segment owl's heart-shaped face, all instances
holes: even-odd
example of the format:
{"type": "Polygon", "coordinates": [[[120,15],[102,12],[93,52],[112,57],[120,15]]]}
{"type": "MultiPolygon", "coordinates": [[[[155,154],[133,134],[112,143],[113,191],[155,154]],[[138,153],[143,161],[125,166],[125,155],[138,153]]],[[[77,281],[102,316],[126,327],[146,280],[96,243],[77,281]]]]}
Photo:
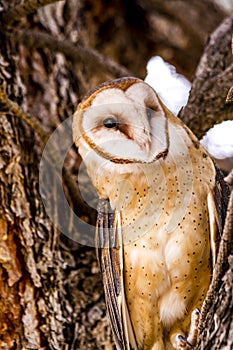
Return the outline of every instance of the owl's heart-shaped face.
{"type": "Polygon", "coordinates": [[[112,83],[102,85],[95,89],[79,106],[74,116],[73,127],[74,140],[85,162],[85,154],[87,149],[91,150],[99,156],[112,162],[124,164],[133,163],[149,163],[166,153],[168,146],[167,123],[164,112],[153,89],[139,79],[132,78],[118,79],[112,83]]]}

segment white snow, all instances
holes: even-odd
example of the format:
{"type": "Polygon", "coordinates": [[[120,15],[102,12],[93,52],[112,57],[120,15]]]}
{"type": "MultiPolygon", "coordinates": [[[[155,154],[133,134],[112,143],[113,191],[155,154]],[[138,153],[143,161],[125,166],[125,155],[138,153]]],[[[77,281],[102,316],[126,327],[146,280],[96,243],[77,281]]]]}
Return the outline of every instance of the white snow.
{"type": "Polygon", "coordinates": [[[153,87],[167,107],[175,114],[177,115],[182,106],[186,105],[188,98],[189,92],[191,87],[191,83],[183,76],[177,73],[175,67],[166,62],[159,56],[153,56],[149,61],[147,65],[147,75],[144,81],[153,87]]]}
{"type": "Polygon", "coordinates": [[[202,145],[216,158],[219,159],[223,159],[227,157],[233,157],[233,121],[228,120],[230,121],[225,121],[220,124],[215,125],[213,128],[208,131],[201,141],[202,145]]]}
{"type": "MultiPolygon", "coordinates": [[[[154,88],[167,107],[176,115],[182,107],[186,105],[189,93],[192,84],[183,76],[177,73],[175,67],[166,62],[160,56],[154,56],[149,61],[147,65],[147,74],[145,81],[154,88]]],[[[220,124],[216,125],[208,131],[201,141],[203,145],[216,160],[228,160],[229,169],[233,164],[233,121],[225,121],[220,124]]]]}

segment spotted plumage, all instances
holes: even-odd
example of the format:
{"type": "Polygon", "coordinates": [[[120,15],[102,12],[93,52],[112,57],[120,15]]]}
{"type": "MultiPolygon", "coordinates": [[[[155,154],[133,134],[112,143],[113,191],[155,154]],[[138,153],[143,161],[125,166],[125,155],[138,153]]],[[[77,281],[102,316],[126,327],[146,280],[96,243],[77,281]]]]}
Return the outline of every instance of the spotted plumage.
{"type": "Polygon", "coordinates": [[[79,105],[74,116],[73,127],[74,140],[87,167],[87,171],[100,197],[104,202],[97,223],[97,252],[103,277],[106,300],[116,344],[118,349],[131,349],[156,350],[188,348],[189,343],[195,343],[198,320],[198,310],[202,305],[210,283],[212,267],[217,251],[216,239],[222,229],[222,215],[216,202],[221,200],[222,186],[216,187],[216,169],[210,157],[190,130],[164,106],[152,88],[138,78],[124,78],[105,83],[89,93],[79,105]],[[109,201],[110,207],[114,214],[109,214],[105,201],[109,201]],[[191,318],[194,330],[189,334],[191,318]],[[219,197],[215,195],[217,187],[219,197]],[[113,235],[115,241],[110,243],[113,235]]]}

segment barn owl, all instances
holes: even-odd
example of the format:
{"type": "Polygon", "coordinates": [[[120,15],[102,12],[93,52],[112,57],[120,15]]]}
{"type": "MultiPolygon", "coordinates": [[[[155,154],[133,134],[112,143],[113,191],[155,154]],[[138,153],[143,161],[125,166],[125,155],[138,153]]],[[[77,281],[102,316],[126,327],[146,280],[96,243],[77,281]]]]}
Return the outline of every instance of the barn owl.
{"type": "Polygon", "coordinates": [[[100,199],[96,241],[98,257],[103,280],[106,303],[117,349],[152,350],[189,349],[196,344],[199,313],[209,287],[213,265],[217,252],[217,238],[222,229],[224,214],[220,211],[221,193],[224,184],[210,157],[190,130],[166,108],[152,88],[140,79],[128,77],[104,83],[90,92],[78,106],[73,119],[73,137],[100,199]]]}

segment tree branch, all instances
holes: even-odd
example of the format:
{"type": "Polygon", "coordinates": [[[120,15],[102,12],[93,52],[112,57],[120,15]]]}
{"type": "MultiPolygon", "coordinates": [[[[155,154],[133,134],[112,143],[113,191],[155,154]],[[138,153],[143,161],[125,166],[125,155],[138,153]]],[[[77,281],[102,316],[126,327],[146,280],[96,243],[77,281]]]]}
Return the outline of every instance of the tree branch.
{"type": "Polygon", "coordinates": [[[46,133],[37,121],[31,118],[31,116],[24,112],[22,108],[16,103],[10,100],[7,95],[5,89],[5,83],[4,79],[0,77],[0,111],[5,111],[9,112],[18,117],[22,120],[26,122],[29,126],[33,128],[45,143],[48,139],[48,135],[46,133]]]}
{"type": "Polygon", "coordinates": [[[13,33],[14,37],[17,41],[21,41],[25,46],[30,47],[38,47],[36,48],[46,47],[54,51],[57,51],[62,53],[74,62],[85,62],[85,64],[89,64],[96,68],[97,64],[103,71],[107,71],[117,78],[117,77],[130,76],[130,72],[124,67],[118,64],[106,56],[102,55],[95,50],[89,47],[85,47],[79,44],[75,45],[71,42],[67,41],[60,41],[51,35],[44,33],[30,30],[24,31],[18,30],[13,33]]]}
{"type": "Polygon", "coordinates": [[[230,100],[230,94],[228,92],[232,85],[233,75],[233,69],[231,47],[233,21],[233,17],[228,17],[215,31],[211,36],[199,64],[196,72],[196,76],[193,83],[188,102],[184,109],[180,112],[180,117],[185,123],[195,134],[200,139],[210,128],[224,120],[229,120],[233,119],[233,104],[230,100]]]}
{"type": "Polygon", "coordinates": [[[21,19],[21,18],[26,16],[34,12],[39,8],[55,2],[62,1],[60,0],[26,0],[26,1],[21,4],[20,4],[1,13],[1,25],[9,26],[10,25],[14,22],[21,19]]]}
{"type": "MultiPolygon", "coordinates": [[[[227,212],[224,228],[220,243],[217,261],[214,267],[212,281],[202,308],[201,319],[202,317],[201,327],[202,329],[206,328],[207,317],[206,317],[210,307],[213,303],[217,296],[219,291],[219,283],[221,283],[223,273],[227,271],[223,268],[228,260],[228,257],[231,252],[232,241],[233,227],[233,191],[232,189],[230,196],[227,212]]],[[[233,179],[233,172],[231,172],[228,180],[229,184],[233,179]]]]}
{"type": "MultiPolygon", "coordinates": [[[[228,92],[226,99],[226,103],[232,103],[233,101],[233,85],[232,85],[228,92]]],[[[232,36],[231,46],[232,52],[232,56],[233,54],[233,34],[232,36]]]]}
{"type": "Polygon", "coordinates": [[[233,186],[233,169],[232,169],[225,179],[226,182],[231,186],[233,186]]]}

